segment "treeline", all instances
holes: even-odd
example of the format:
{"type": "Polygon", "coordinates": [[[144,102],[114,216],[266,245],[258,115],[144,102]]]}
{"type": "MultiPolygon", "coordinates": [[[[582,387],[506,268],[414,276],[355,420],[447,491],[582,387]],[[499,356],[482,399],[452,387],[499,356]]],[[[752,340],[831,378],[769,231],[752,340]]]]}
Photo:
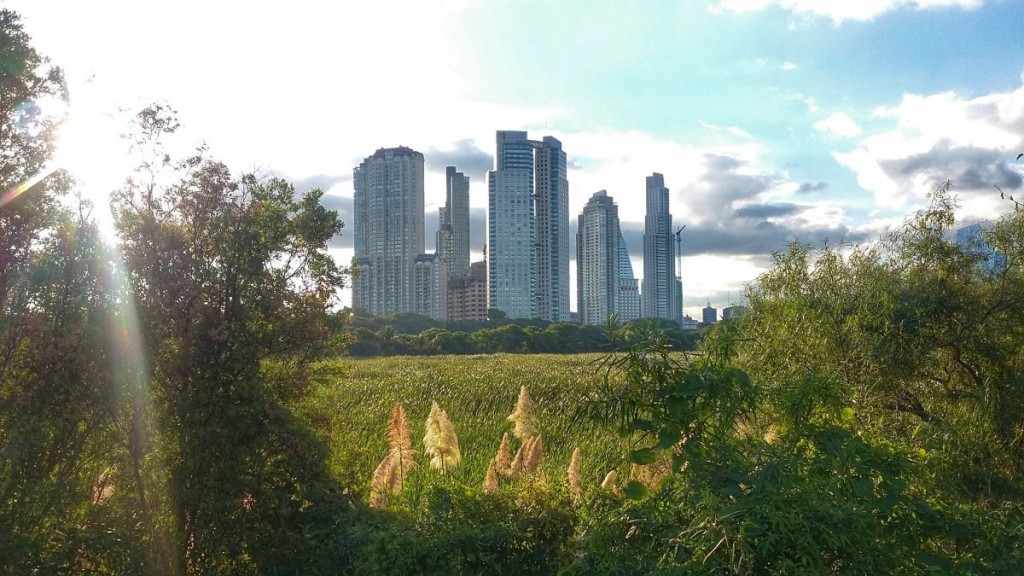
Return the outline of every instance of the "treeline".
{"type": "Polygon", "coordinates": [[[610,352],[638,342],[641,327],[659,329],[673,348],[682,351],[694,351],[704,331],[682,331],[675,322],[651,319],[601,326],[531,320],[512,320],[504,319],[444,324],[419,315],[406,313],[380,317],[354,311],[343,324],[351,325],[346,350],[352,357],[369,357],[401,355],[476,354],[503,353],[579,353],[610,352]]]}

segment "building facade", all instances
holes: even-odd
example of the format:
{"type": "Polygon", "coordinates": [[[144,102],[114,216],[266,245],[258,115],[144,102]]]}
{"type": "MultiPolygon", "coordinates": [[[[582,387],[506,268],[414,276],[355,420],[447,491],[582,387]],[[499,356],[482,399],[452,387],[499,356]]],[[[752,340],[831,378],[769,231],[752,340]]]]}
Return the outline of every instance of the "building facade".
{"type": "Polygon", "coordinates": [[[412,312],[436,320],[444,320],[446,314],[443,286],[447,285],[441,281],[444,271],[436,254],[420,254],[416,256],[414,267],[414,296],[412,312]]]}
{"type": "Polygon", "coordinates": [[[578,218],[576,246],[577,250],[577,307],[580,323],[601,325],[605,323],[609,315],[617,313],[619,301],[620,281],[620,240],[618,207],[603,189],[594,194],[584,207],[578,218]]]}
{"type": "Polygon", "coordinates": [[[449,298],[447,316],[449,321],[486,321],[488,317],[487,282],[487,261],[478,261],[472,263],[463,276],[449,284],[448,292],[449,298]]]}
{"type": "Polygon", "coordinates": [[[353,230],[356,275],[353,284],[353,306],[378,315],[416,311],[416,257],[424,252],[424,156],[408,147],[380,148],[354,169],[353,230]]]}
{"type": "Polygon", "coordinates": [[[439,212],[439,228],[437,234],[437,252],[448,279],[459,279],[465,274],[470,264],[470,230],[469,197],[470,179],[453,166],[446,166],[446,204],[439,212]]]}
{"type": "Polygon", "coordinates": [[[681,320],[682,308],[679,298],[681,291],[676,284],[674,234],[669,204],[669,189],[665,187],[663,175],[656,172],[646,178],[646,208],[644,242],[644,271],[642,288],[643,316],[650,318],[661,318],[677,322],[681,320]]]}
{"type": "Polygon", "coordinates": [[[706,307],[702,309],[702,323],[705,325],[711,325],[716,323],[718,319],[717,309],[713,307],[708,303],[706,307]]]}
{"type": "Polygon", "coordinates": [[[639,281],[634,275],[632,264],[625,241],[619,227],[619,279],[619,294],[617,311],[620,321],[627,322],[641,318],[642,305],[639,281]]]}
{"type": "Polygon", "coordinates": [[[488,247],[488,289],[489,307],[502,311],[510,318],[539,318],[551,321],[565,321],[569,319],[569,265],[568,182],[566,176],[566,156],[558,139],[547,137],[540,141],[530,140],[525,131],[498,131],[496,137],[497,150],[494,170],[488,172],[488,247]]]}

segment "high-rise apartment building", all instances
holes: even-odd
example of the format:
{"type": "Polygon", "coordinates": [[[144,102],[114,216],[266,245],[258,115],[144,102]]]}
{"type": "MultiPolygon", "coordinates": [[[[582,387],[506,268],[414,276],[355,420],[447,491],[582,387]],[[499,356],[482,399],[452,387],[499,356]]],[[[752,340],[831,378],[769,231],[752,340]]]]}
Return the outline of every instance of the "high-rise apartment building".
{"type": "Polygon", "coordinates": [[[663,174],[654,173],[646,178],[646,208],[644,242],[644,274],[642,287],[643,317],[660,318],[680,322],[682,306],[679,298],[681,291],[677,289],[675,271],[674,231],[672,229],[672,217],[669,210],[669,189],[665,187],[663,174]]]}
{"type": "Polygon", "coordinates": [[[565,321],[569,319],[569,268],[568,189],[566,157],[559,141],[551,136],[539,141],[529,140],[525,131],[497,131],[495,169],[488,173],[489,204],[488,219],[488,275],[489,307],[503,311],[510,318],[539,318],[552,321],[565,321]]]}
{"type": "Polygon", "coordinates": [[[618,307],[617,311],[620,321],[627,322],[641,318],[642,305],[638,279],[634,275],[633,269],[627,246],[619,228],[619,250],[618,307]]]}
{"type": "Polygon", "coordinates": [[[448,280],[457,279],[464,275],[470,264],[470,230],[469,197],[470,179],[453,166],[446,166],[446,202],[444,207],[440,209],[439,228],[437,234],[437,253],[448,280]]]}
{"type": "Polygon", "coordinates": [[[438,285],[439,297],[445,317],[451,318],[452,299],[456,297],[451,292],[453,283],[457,283],[462,280],[470,265],[470,254],[469,243],[470,229],[469,206],[469,178],[452,166],[448,166],[445,173],[446,189],[446,203],[439,211],[439,227],[436,237],[436,250],[439,268],[438,285]]]}
{"type": "Polygon", "coordinates": [[[569,261],[570,251],[568,204],[567,160],[560,141],[546,135],[535,149],[535,275],[537,302],[537,315],[543,320],[554,322],[564,322],[570,319],[569,261]]]}
{"type": "Polygon", "coordinates": [[[472,263],[464,275],[449,285],[448,321],[484,321],[488,319],[487,285],[487,268],[486,261],[478,261],[472,263]]]}
{"type": "Polygon", "coordinates": [[[603,189],[595,193],[584,207],[578,218],[576,249],[577,253],[577,307],[580,323],[602,325],[610,315],[617,313],[620,287],[620,237],[618,207],[603,189]]]}
{"type": "Polygon", "coordinates": [[[424,250],[424,156],[408,147],[380,148],[354,169],[353,235],[356,273],[353,284],[353,306],[378,315],[416,311],[416,259],[424,250]]]}

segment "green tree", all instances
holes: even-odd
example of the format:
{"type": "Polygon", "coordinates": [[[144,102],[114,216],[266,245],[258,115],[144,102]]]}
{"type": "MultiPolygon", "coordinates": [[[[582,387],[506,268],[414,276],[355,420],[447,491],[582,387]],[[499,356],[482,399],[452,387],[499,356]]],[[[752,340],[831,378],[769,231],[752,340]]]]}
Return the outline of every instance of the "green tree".
{"type": "Polygon", "coordinates": [[[108,441],[115,430],[113,410],[117,387],[110,373],[107,337],[117,297],[105,288],[110,270],[96,229],[61,205],[73,184],[67,176],[48,167],[60,118],[47,113],[45,103],[58,103],[66,97],[62,73],[33,49],[16,13],[0,8],[0,194],[0,379],[0,543],[0,574],[14,574],[70,572],[90,565],[82,551],[101,541],[116,548],[94,489],[110,462],[108,441]]]}
{"type": "Polygon", "coordinates": [[[325,449],[286,409],[290,401],[304,393],[311,377],[311,363],[332,349],[329,309],[346,274],[327,254],[327,241],[342,230],[337,214],[321,207],[319,189],[297,196],[289,183],[277,178],[259,179],[249,174],[236,181],[224,165],[207,158],[203,150],[177,163],[160,150],[161,139],[178,127],[175,117],[163,106],[154,106],[141,112],[135,142],[145,154],[142,167],[115,197],[115,212],[125,264],[141,327],[143,347],[150,364],[148,379],[157,408],[154,423],[167,473],[166,491],[168,570],[193,574],[216,573],[329,572],[343,563],[337,544],[345,506],[339,490],[330,481],[324,467],[325,449]]]}

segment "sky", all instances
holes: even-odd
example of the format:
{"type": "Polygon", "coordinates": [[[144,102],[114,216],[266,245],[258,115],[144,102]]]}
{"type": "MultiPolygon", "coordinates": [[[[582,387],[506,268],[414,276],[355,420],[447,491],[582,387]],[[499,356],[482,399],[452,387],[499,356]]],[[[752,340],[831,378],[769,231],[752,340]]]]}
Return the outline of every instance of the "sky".
{"type": "MultiPolygon", "coordinates": [[[[746,0],[611,2],[592,0],[456,0],[375,2],[230,0],[0,0],[0,7],[17,11],[36,48],[65,70],[72,108],[64,157],[82,173],[83,184],[101,199],[121,161],[111,140],[124,113],[161,101],[178,110],[185,137],[208,144],[211,154],[238,172],[274,173],[292,181],[300,191],[320,186],[327,204],[351,224],[352,169],[378,148],[405,145],[426,155],[427,249],[432,248],[438,208],[444,204],[444,166],[452,164],[471,177],[472,245],[478,259],[486,236],[487,174],[493,163],[496,130],[527,130],[534,139],[549,135],[561,139],[569,164],[571,226],[594,191],[605,190],[616,201],[635,272],[641,277],[645,176],[664,173],[676,227],[686,226],[681,235],[685,313],[699,318],[700,308],[742,302],[743,288],[770,265],[771,254],[798,240],[812,245],[871,242],[925,205],[927,192],[949,179],[960,203],[959,218],[968,225],[1009,209],[996,188],[1020,194],[1024,164],[1014,160],[1024,148],[1024,0],[746,0]]],[[[335,239],[332,250],[343,263],[352,258],[351,235],[335,239]]]]}

